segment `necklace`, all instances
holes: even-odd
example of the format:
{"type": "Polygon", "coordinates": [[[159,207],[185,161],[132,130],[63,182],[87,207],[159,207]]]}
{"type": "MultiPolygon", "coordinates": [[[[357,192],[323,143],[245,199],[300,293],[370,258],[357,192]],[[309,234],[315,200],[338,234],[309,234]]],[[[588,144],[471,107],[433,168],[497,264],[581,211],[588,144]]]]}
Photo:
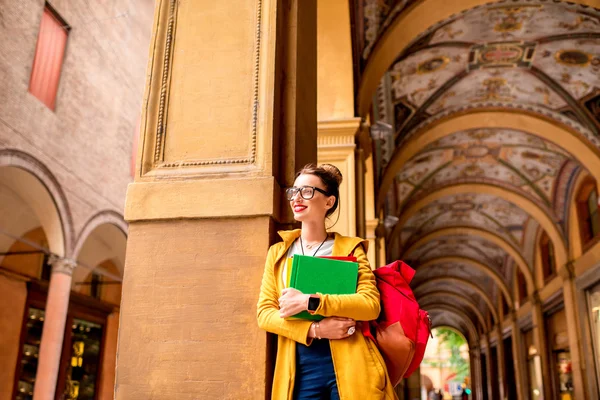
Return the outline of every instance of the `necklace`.
{"type": "MultiPolygon", "coordinates": [[[[320,249],[327,239],[328,237],[328,235],[327,234],[324,240],[323,240],[313,255],[313,257],[317,254],[320,249]]],[[[304,247],[301,235],[300,237],[300,241],[302,253],[302,255],[305,255],[304,251],[304,247]]],[[[310,248],[307,244],[307,248],[310,249],[315,245],[311,245],[310,248]]]]}

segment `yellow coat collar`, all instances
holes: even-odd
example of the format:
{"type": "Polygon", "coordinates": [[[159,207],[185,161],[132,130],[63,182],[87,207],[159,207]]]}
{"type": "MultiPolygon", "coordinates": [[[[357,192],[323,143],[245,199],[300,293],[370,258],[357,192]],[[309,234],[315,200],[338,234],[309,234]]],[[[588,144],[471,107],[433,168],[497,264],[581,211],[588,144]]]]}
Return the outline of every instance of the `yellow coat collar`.
{"type": "MultiPolygon", "coordinates": [[[[343,236],[334,231],[334,243],[332,251],[332,256],[347,256],[351,254],[358,245],[362,244],[365,254],[368,250],[368,241],[361,238],[343,236]]],[[[283,240],[284,243],[282,255],[301,234],[301,229],[294,229],[296,230],[284,231],[279,231],[278,233],[283,240]]]]}

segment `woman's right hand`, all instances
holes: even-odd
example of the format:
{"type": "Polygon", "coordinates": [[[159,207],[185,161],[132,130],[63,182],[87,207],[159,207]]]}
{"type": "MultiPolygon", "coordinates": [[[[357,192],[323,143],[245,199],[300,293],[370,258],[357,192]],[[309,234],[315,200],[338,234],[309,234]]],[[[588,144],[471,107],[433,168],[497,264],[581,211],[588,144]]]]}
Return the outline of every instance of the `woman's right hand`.
{"type": "Polygon", "coordinates": [[[317,335],[324,339],[344,339],[350,336],[348,333],[349,328],[355,327],[356,323],[353,319],[336,317],[329,317],[319,321],[319,327],[316,331],[317,335]]]}

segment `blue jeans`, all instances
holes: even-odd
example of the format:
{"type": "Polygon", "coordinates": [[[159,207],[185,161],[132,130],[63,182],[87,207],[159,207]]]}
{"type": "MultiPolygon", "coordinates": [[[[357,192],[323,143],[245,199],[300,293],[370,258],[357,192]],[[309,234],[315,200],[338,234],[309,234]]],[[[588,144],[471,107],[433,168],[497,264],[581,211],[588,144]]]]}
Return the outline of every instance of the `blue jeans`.
{"type": "Polygon", "coordinates": [[[293,400],[339,400],[339,396],[338,391],[329,342],[329,340],[324,339],[320,340],[314,339],[310,346],[305,346],[299,343],[296,344],[296,375],[293,400]]]}

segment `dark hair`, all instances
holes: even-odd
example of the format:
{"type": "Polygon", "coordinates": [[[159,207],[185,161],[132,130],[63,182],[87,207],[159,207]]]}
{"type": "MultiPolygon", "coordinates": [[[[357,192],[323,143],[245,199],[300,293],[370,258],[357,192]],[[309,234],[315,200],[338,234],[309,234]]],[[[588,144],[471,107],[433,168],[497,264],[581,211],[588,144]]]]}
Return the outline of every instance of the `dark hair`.
{"type": "Polygon", "coordinates": [[[335,202],[332,208],[327,211],[326,217],[328,217],[334,213],[338,207],[339,203],[339,187],[343,179],[342,175],[338,168],[331,164],[322,164],[318,166],[314,164],[307,164],[296,174],[295,178],[303,174],[307,174],[314,175],[320,178],[329,196],[335,196],[335,202]]]}

